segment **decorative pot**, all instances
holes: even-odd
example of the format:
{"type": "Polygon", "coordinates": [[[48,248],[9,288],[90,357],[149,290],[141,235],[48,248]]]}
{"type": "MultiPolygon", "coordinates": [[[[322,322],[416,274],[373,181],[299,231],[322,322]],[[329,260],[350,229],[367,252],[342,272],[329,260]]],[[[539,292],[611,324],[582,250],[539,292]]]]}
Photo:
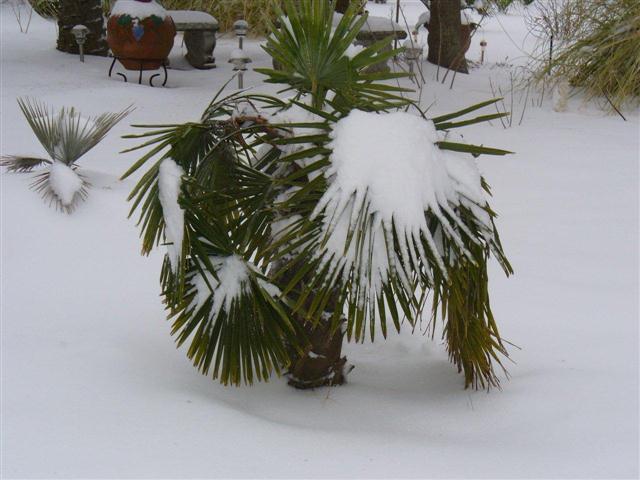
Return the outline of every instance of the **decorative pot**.
{"type": "Polygon", "coordinates": [[[156,70],[165,62],[173,46],[176,29],[172,19],[163,8],[153,1],[135,0],[118,0],[113,8],[107,24],[107,41],[114,55],[127,70],[156,70]]]}

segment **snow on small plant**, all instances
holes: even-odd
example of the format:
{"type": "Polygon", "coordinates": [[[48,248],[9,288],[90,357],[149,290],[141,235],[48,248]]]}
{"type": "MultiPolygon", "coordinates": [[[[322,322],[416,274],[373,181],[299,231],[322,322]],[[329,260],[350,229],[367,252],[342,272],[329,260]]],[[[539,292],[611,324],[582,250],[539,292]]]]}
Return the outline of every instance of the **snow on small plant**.
{"type": "Polygon", "coordinates": [[[107,113],[91,118],[84,117],[74,108],[63,108],[57,113],[50,111],[48,107],[36,100],[26,99],[18,99],[19,106],[34,133],[50,157],[49,159],[23,156],[4,156],[0,158],[0,166],[4,166],[11,172],[30,172],[41,166],[46,166],[42,172],[36,175],[32,187],[51,203],[55,203],[61,210],[70,213],[87,195],[88,182],[78,173],[77,161],[102,140],[111,129],[131,111],[129,107],[118,113],[107,113]]]}

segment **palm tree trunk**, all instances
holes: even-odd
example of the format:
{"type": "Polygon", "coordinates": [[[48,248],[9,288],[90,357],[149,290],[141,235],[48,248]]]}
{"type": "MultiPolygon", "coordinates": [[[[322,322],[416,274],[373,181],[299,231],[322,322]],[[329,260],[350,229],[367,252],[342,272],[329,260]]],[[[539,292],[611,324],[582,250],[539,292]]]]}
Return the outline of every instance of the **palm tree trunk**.
{"type": "MultiPolygon", "coordinates": [[[[344,333],[340,325],[337,329],[332,327],[331,316],[336,305],[336,300],[331,299],[328,303],[322,319],[318,322],[311,322],[301,314],[296,314],[292,320],[302,327],[306,342],[299,342],[305,345],[304,352],[300,353],[295,347],[289,347],[289,356],[291,360],[288,371],[289,385],[301,389],[317,388],[321,386],[340,385],[346,382],[346,376],[344,369],[346,358],[341,355],[344,333]]],[[[288,283],[296,274],[297,268],[289,270],[282,280],[283,284],[288,283]]],[[[308,278],[304,278],[299,284],[298,291],[305,289],[308,278]]],[[[314,299],[310,296],[307,301],[311,303],[314,299]]],[[[291,292],[291,296],[295,298],[295,292],[291,292]]]]}
{"type": "Polygon", "coordinates": [[[467,63],[464,54],[468,45],[463,45],[461,36],[460,0],[431,0],[428,42],[428,60],[432,63],[464,73],[468,73],[467,63]]]}
{"type": "Polygon", "coordinates": [[[77,54],[79,51],[78,46],[71,30],[75,25],[83,25],[90,29],[84,48],[84,54],[106,56],[108,52],[108,46],[106,40],[102,2],[101,0],[61,0],[58,19],[59,33],[57,41],[57,49],[64,52],[77,54]]]}

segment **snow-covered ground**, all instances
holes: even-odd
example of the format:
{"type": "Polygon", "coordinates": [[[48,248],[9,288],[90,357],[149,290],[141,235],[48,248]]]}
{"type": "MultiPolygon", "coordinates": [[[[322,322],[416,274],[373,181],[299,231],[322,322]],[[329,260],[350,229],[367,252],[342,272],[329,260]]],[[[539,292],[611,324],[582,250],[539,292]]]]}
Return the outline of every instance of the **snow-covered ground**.
{"type": "MultiPolygon", "coordinates": [[[[1,149],[3,154],[44,154],[15,103],[18,96],[34,96],[54,106],[75,105],[85,116],[119,110],[134,102],[136,110],[79,162],[94,185],[87,201],[70,216],[48,208],[29,187],[30,176],[2,173],[1,277],[2,395],[2,477],[90,478],[291,477],[638,477],[638,198],[639,112],[626,111],[627,123],[573,97],[566,113],[555,113],[548,98],[541,107],[529,105],[519,126],[522,103],[516,98],[514,127],[474,126],[465,130],[467,140],[516,151],[516,156],[480,158],[480,166],[492,187],[503,243],[517,273],[507,280],[494,264],[491,281],[493,307],[504,337],[523,348],[512,350],[511,379],[503,381],[503,391],[466,392],[440,343],[407,331],[383,341],[347,346],[348,360],[356,366],[346,386],[300,392],[287,387],[283,380],[241,388],[225,388],[199,374],[173,345],[159,296],[160,251],[147,258],[139,256],[140,242],[125,199],[136,179],[116,180],[137,156],[117,153],[134,143],[119,137],[134,130],[128,125],[196,120],[214,93],[232,74],[227,59],[237,42],[223,37],[215,51],[219,68],[207,71],[171,69],[167,88],[150,88],[107,77],[109,59],[88,57],[85,64],[54,49],[55,25],[34,17],[28,35],[21,34],[7,5],[1,6],[1,149]]],[[[491,97],[490,82],[509,86],[509,64],[521,62],[531,43],[519,14],[490,18],[476,38],[467,58],[478,60],[480,37],[487,39],[487,62],[467,75],[457,75],[453,88],[435,82],[436,68],[424,63],[426,83],[421,102],[436,115],[491,97]]],[[[256,40],[247,45],[254,67],[269,65],[256,40]]],[[[419,1],[404,0],[409,24],[422,12],[419,1]]],[[[253,71],[244,80],[262,91],[271,91],[253,71]]],[[[172,57],[173,67],[184,68],[179,41],[172,57]]],[[[386,16],[391,6],[368,3],[372,11],[386,16]]]]}

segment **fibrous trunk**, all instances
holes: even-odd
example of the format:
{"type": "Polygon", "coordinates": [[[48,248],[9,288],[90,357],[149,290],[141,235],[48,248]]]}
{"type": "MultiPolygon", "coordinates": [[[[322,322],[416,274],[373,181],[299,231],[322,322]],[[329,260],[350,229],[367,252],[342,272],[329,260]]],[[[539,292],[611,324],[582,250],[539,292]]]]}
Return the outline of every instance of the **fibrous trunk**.
{"type": "MultiPolygon", "coordinates": [[[[346,380],[344,369],[346,359],[341,353],[344,334],[341,325],[333,325],[331,319],[336,300],[330,299],[320,320],[310,320],[301,313],[294,314],[293,320],[299,324],[306,336],[302,353],[292,346],[289,350],[291,362],[289,369],[289,385],[301,389],[313,388],[323,386],[342,385],[346,380]]],[[[295,274],[295,268],[286,275],[292,278],[295,274]]],[[[304,279],[300,284],[299,289],[306,288],[304,279]]],[[[312,296],[307,299],[308,304],[312,302],[312,296]]]]}
{"type": "Polygon", "coordinates": [[[465,52],[469,45],[462,44],[461,35],[460,0],[432,0],[431,3],[428,40],[428,60],[432,63],[464,73],[468,73],[467,63],[465,57],[465,52]]]}
{"type": "MultiPolygon", "coordinates": [[[[346,382],[345,366],[346,358],[341,354],[344,335],[342,325],[334,325],[331,318],[337,302],[335,297],[328,301],[323,314],[319,320],[310,320],[302,313],[294,313],[292,320],[300,326],[306,337],[301,343],[302,351],[292,345],[289,349],[289,355],[291,362],[288,369],[289,385],[301,389],[306,389],[324,386],[340,385],[346,382]]],[[[281,280],[285,284],[295,277],[298,268],[289,268],[281,280]]],[[[290,294],[293,299],[301,293],[303,289],[307,288],[306,277],[299,282],[297,289],[290,294]]],[[[309,304],[313,301],[312,294],[305,300],[309,304]]],[[[280,266],[276,266],[277,271],[280,266]]]]}
{"type": "Polygon", "coordinates": [[[101,0],[61,0],[58,21],[59,32],[57,42],[57,49],[64,52],[78,54],[79,50],[76,40],[70,29],[77,25],[83,25],[87,27],[89,31],[84,48],[84,54],[106,56],[108,52],[108,46],[106,40],[103,11],[101,0]]]}

